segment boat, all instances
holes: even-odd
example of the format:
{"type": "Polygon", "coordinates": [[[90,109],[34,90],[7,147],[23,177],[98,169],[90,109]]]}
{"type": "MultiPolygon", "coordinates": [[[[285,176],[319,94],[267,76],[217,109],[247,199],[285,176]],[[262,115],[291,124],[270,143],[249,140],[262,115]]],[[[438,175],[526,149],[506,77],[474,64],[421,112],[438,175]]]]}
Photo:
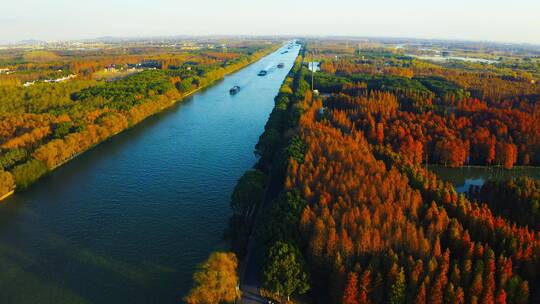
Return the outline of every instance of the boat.
{"type": "Polygon", "coordinates": [[[265,76],[267,73],[267,71],[265,70],[261,70],[258,74],[258,76],[265,76]]]}
{"type": "Polygon", "coordinates": [[[229,91],[230,94],[233,95],[237,94],[240,90],[240,87],[238,86],[233,86],[229,91]]]}
{"type": "Polygon", "coordinates": [[[276,66],[279,68],[283,68],[284,67],[284,63],[280,63],[276,66]]]}

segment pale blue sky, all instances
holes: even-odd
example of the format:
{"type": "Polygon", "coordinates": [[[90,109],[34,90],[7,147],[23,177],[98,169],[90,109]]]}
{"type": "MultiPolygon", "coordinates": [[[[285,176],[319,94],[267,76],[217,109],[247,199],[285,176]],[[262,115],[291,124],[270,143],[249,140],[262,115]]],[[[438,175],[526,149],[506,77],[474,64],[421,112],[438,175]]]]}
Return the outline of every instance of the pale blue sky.
{"type": "Polygon", "coordinates": [[[46,0],[0,0],[0,42],[16,41],[30,38],[47,40],[92,38],[102,36],[122,36],[191,35],[211,34],[250,35],[285,34],[298,35],[341,35],[434,38],[540,43],[540,0],[368,0],[199,0],[46,0]]]}

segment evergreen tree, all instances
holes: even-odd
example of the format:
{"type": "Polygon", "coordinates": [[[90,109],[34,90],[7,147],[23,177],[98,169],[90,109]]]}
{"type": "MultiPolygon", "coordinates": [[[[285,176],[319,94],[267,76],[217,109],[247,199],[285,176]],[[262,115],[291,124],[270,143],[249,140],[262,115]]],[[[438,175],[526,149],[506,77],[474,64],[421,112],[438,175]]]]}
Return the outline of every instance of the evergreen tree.
{"type": "Polygon", "coordinates": [[[392,304],[400,304],[405,303],[406,295],[406,290],[405,277],[403,268],[400,268],[400,270],[397,275],[394,282],[391,287],[390,294],[389,303],[392,304]]]}
{"type": "Polygon", "coordinates": [[[289,299],[292,294],[302,294],[308,291],[310,287],[308,279],[308,275],[304,269],[304,264],[299,250],[292,244],[277,241],[270,249],[265,266],[263,270],[264,283],[264,287],[279,296],[285,296],[289,299]]]}

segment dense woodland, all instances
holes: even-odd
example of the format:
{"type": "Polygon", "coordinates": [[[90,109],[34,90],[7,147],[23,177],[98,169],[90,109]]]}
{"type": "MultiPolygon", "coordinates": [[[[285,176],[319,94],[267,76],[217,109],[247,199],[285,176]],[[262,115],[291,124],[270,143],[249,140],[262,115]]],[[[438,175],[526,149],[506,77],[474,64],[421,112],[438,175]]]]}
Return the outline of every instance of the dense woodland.
{"type": "Polygon", "coordinates": [[[266,259],[261,273],[265,295],[281,301],[290,296],[304,302],[357,304],[362,303],[538,303],[540,299],[540,239],[538,211],[539,181],[525,178],[501,182],[487,182],[482,188],[472,188],[470,195],[458,194],[452,185],[427,169],[425,163],[438,163],[453,166],[468,164],[512,166],[540,164],[540,106],[540,87],[525,77],[503,75],[496,69],[455,68],[418,61],[409,57],[377,50],[344,52],[309,44],[319,55],[322,71],[315,73],[314,84],[322,96],[313,95],[309,89],[310,72],[299,64],[291,71],[276,99],[276,104],[256,149],[261,157],[257,168],[267,176],[266,190],[278,193],[273,196],[267,195],[263,215],[256,228],[257,237],[266,259]]]}
{"type": "Polygon", "coordinates": [[[0,74],[0,197],[14,189],[21,190],[52,169],[93,146],[169,106],[185,95],[214,81],[262,56],[277,45],[254,42],[235,42],[228,50],[202,49],[198,51],[164,50],[152,48],[113,49],[96,52],[60,51],[12,51],[7,54],[0,54],[0,62],[13,73],[0,74]],[[76,75],[75,78],[60,82],[48,81],[67,75],[76,75]]]}
{"type": "Polygon", "coordinates": [[[481,186],[472,187],[469,191],[469,196],[481,202],[488,202],[491,209],[498,214],[509,218],[524,226],[528,226],[540,232],[540,180],[535,179],[528,177],[520,177],[518,178],[501,181],[495,181],[489,180],[481,186]]]}
{"type": "Polygon", "coordinates": [[[506,70],[480,69],[475,68],[463,69],[450,68],[421,61],[403,55],[387,53],[383,51],[359,51],[356,56],[342,56],[332,60],[322,57],[321,72],[315,75],[315,87],[323,93],[333,94],[329,103],[338,104],[343,110],[354,111],[349,106],[355,104],[366,104],[372,95],[381,94],[381,109],[355,113],[355,124],[360,123],[371,137],[377,136],[379,144],[390,145],[397,151],[401,151],[417,163],[425,162],[436,163],[455,167],[465,165],[501,165],[507,168],[517,165],[540,165],[540,107],[537,102],[540,98],[540,86],[525,72],[515,71],[513,75],[507,75],[506,70]]]}

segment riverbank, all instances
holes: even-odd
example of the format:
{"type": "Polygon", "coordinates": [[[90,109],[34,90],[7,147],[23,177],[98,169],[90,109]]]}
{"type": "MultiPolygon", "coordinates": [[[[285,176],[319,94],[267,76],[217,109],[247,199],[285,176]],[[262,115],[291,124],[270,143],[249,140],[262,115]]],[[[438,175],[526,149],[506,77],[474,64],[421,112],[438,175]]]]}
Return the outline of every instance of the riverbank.
{"type": "Polygon", "coordinates": [[[1,196],[0,197],[0,201],[1,201],[14,194],[15,190],[12,190],[10,191],[5,194],[1,196]]]}
{"type": "Polygon", "coordinates": [[[264,283],[261,279],[264,264],[263,257],[268,258],[268,251],[278,236],[272,234],[277,231],[267,227],[279,227],[275,223],[275,216],[280,208],[280,196],[286,195],[283,191],[287,165],[291,156],[289,151],[291,144],[290,131],[296,127],[298,115],[298,104],[303,97],[301,93],[298,97],[291,92],[296,92],[302,77],[300,69],[303,63],[303,54],[301,49],[290,72],[280,88],[280,92],[275,99],[275,105],[265,127],[265,131],[261,136],[256,147],[258,153],[261,157],[256,167],[262,171],[267,177],[267,183],[264,198],[256,208],[255,216],[248,224],[249,235],[246,247],[246,253],[242,260],[239,268],[240,278],[240,286],[242,293],[241,304],[252,304],[266,302],[268,298],[279,301],[275,296],[263,288],[264,283]],[[278,118],[287,116],[292,118],[284,122],[278,118]],[[268,144],[270,138],[276,136],[274,144],[268,144]]]}
{"type": "MultiPolygon", "coordinates": [[[[26,171],[31,171],[33,175],[30,181],[24,183],[24,187],[16,187],[17,182],[15,177],[11,175],[12,186],[7,186],[8,191],[4,193],[0,193],[0,202],[13,194],[24,190],[44,176],[102,143],[124,131],[137,125],[148,118],[161,112],[184,100],[199,91],[213,85],[218,81],[222,80],[226,76],[245,68],[264,57],[274,52],[282,46],[277,44],[248,56],[248,60],[234,63],[220,70],[213,71],[212,75],[206,78],[201,79],[202,85],[184,94],[180,94],[176,91],[173,92],[169,91],[152,100],[128,110],[125,114],[128,121],[118,126],[114,126],[112,132],[105,130],[99,126],[92,126],[91,131],[84,131],[80,133],[70,133],[63,139],[54,140],[43,145],[34,151],[31,158],[19,167],[23,167],[28,164],[26,171]],[[47,149],[52,150],[61,150],[56,155],[67,155],[58,160],[58,156],[53,157],[47,149]],[[67,143],[78,142],[78,147],[73,151],[67,147],[67,143]]],[[[4,172],[12,175],[9,170],[4,172]]]]}

